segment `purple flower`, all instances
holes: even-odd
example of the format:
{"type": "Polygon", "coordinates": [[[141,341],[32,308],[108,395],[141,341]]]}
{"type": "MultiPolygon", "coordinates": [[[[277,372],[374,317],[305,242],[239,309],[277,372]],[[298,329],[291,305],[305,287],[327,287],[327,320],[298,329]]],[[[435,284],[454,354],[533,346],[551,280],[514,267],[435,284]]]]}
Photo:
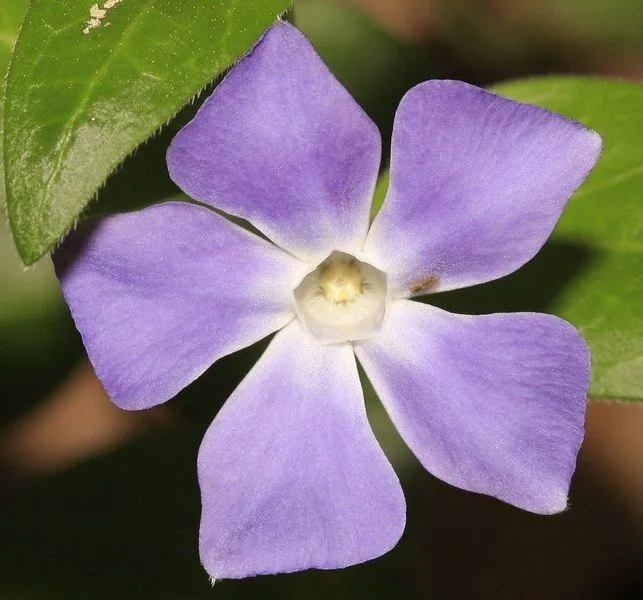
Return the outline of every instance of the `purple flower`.
{"type": "Polygon", "coordinates": [[[382,210],[369,229],[369,210],[379,167],[381,142],[377,128],[328,71],[305,38],[289,24],[278,22],[232,71],[173,142],[167,155],[170,174],[182,189],[197,200],[249,221],[271,241],[263,240],[202,205],[172,202],[82,225],[53,257],[64,293],[97,374],[117,406],[139,410],[167,401],[220,358],[278,331],[266,351],[217,415],[199,449],[198,471],[203,507],[200,535],[201,559],[214,579],[307,569],[343,567],[377,557],[397,544],[405,524],[405,503],[398,479],[378,445],[367,420],[356,360],[360,362],[399,432],[428,471],[457,487],[490,495],[537,514],[563,511],[582,436],[590,360],[585,342],[571,325],[554,316],[530,313],[463,316],[412,300],[415,296],[480,284],[509,274],[531,259],[549,236],[570,196],[585,178],[600,154],[600,137],[574,121],[455,81],[429,81],[415,87],[402,99],[394,125],[390,187],[382,210]]]}

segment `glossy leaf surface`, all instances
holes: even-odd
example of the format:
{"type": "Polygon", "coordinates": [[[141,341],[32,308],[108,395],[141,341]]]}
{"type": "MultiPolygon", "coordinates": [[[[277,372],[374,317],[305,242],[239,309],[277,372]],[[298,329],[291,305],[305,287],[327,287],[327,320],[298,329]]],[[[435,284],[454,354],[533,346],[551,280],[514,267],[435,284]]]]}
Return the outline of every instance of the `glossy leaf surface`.
{"type": "Polygon", "coordinates": [[[5,153],[7,204],[18,250],[26,263],[32,263],[48,251],[67,230],[116,166],[195,95],[200,89],[251,48],[256,39],[289,4],[288,0],[223,0],[206,5],[197,1],[150,0],[139,2],[106,0],[99,8],[102,17],[92,20],[90,5],[71,0],[34,0],[30,5],[10,67],[5,104],[5,153]]]}

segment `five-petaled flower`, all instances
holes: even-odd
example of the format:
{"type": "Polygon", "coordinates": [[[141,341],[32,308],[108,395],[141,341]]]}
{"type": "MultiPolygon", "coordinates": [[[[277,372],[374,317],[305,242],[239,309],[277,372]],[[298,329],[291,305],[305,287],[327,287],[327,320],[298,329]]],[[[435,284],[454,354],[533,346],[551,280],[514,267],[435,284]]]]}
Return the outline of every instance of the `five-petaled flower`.
{"type": "Polygon", "coordinates": [[[527,313],[468,316],[448,313],[413,297],[483,283],[509,274],[533,257],[549,236],[565,204],[598,159],[601,143],[597,134],[564,117],[455,81],[429,81],[412,88],[401,102],[395,118],[388,196],[369,229],[369,210],[380,163],[381,141],[377,128],[329,72],[305,38],[294,27],[279,21],[229,74],[172,143],[167,156],[170,176],[192,198],[247,220],[266,236],[264,240],[205,206],[174,201],[82,225],[53,256],[63,291],[98,376],[117,406],[139,410],[167,401],[222,357],[278,331],[265,352],[213,420],[199,451],[198,474],[202,497],[200,552],[205,569],[216,579],[307,569],[342,567],[377,557],[396,545],[405,525],[405,500],[398,480],[369,427],[357,367],[358,359],[403,439],[430,473],[460,488],[490,495],[537,514],[564,510],[582,436],[589,374],[588,347],[573,327],[555,316],[527,313]]]}

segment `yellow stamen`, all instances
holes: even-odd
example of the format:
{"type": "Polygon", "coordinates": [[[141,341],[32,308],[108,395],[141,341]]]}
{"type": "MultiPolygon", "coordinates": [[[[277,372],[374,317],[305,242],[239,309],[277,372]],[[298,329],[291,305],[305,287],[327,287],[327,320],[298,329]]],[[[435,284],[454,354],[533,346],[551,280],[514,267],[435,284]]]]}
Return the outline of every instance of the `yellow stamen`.
{"type": "Polygon", "coordinates": [[[343,303],[353,301],[357,296],[363,292],[363,278],[359,267],[355,261],[347,262],[341,261],[336,261],[328,265],[321,275],[319,281],[319,285],[326,299],[335,303],[343,303]]]}

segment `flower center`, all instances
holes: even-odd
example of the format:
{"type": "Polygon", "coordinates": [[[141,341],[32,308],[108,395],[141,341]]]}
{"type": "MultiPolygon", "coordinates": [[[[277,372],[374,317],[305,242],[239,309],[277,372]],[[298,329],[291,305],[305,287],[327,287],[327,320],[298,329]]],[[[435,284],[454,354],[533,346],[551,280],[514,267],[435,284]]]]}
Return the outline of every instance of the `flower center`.
{"type": "Polygon", "coordinates": [[[319,279],[319,288],[324,295],[326,300],[337,303],[344,302],[353,302],[359,294],[363,293],[364,287],[364,279],[362,275],[360,267],[355,259],[348,262],[333,261],[323,267],[319,279]]]}
{"type": "Polygon", "coordinates": [[[385,314],[387,303],[387,283],[385,274],[366,262],[360,261],[346,253],[335,251],[314,270],[306,275],[294,292],[298,317],[307,331],[324,342],[330,343],[365,339],[372,336],[380,326],[385,314]]]}

